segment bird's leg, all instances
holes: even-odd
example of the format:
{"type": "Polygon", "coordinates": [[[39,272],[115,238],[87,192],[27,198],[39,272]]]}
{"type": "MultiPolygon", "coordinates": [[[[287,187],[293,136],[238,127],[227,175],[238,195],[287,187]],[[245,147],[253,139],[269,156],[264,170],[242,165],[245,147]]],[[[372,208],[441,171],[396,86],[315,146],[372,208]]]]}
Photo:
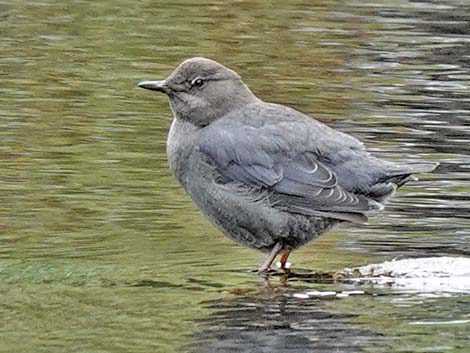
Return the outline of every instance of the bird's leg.
{"type": "Polygon", "coordinates": [[[267,259],[265,261],[258,269],[257,273],[259,274],[267,272],[270,268],[271,265],[275,258],[281,250],[283,246],[282,242],[277,242],[279,243],[276,243],[267,259]]]}
{"type": "Polygon", "coordinates": [[[287,260],[289,256],[291,251],[289,250],[284,250],[282,253],[280,260],[281,266],[280,268],[287,274],[290,273],[290,269],[287,267],[286,266],[287,260]]]}

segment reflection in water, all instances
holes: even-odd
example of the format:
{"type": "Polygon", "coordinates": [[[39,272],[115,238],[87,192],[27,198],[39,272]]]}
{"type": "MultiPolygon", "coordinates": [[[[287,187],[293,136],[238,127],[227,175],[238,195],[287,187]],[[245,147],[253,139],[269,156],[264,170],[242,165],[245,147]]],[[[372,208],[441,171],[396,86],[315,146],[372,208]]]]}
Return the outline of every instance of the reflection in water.
{"type": "Polygon", "coordinates": [[[359,325],[351,323],[357,315],[340,313],[326,310],[320,302],[299,300],[283,294],[279,295],[267,295],[256,298],[248,297],[236,299],[230,302],[216,301],[206,304],[209,309],[214,312],[210,318],[201,323],[205,329],[196,335],[197,340],[202,342],[192,352],[245,352],[249,353],[268,352],[276,353],[285,352],[303,353],[308,352],[360,352],[362,346],[366,345],[369,339],[376,334],[370,332],[366,325],[359,325]]]}
{"type": "Polygon", "coordinates": [[[182,352],[181,346],[200,352],[224,351],[326,351],[411,352],[468,352],[468,294],[432,297],[433,293],[399,292],[391,289],[360,287],[370,295],[334,299],[292,298],[292,291],[356,289],[352,284],[306,282],[298,278],[288,282],[287,289],[274,288],[274,294],[258,294],[259,278],[246,272],[259,264],[263,256],[227,241],[201,217],[171,177],[166,166],[165,140],[171,114],[165,100],[143,94],[134,86],[141,78],[163,78],[181,59],[202,54],[237,70],[259,98],[291,106],[362,140],[381,158],[438,161],[442,164],[435,173],[421,176],[421,181],[402,189],[369,225],[338,230],[291,255],[295,270],[329,271],[399,258],[434,256],[470,256],[470,123],[470,48],[467,1],[452,0],[292,1],[239,1],[228,6],[224,1],[143,1],[136,4],[126,0],[90,2],[45,0],[40,2],[7,0],[0,3],[0,72],[0,293],[2,297],[0,335],[3,350],[13,352],[111,351],[182,352]],[[231,292],[235,288],[248,291],[241,299],[231,292]]]}

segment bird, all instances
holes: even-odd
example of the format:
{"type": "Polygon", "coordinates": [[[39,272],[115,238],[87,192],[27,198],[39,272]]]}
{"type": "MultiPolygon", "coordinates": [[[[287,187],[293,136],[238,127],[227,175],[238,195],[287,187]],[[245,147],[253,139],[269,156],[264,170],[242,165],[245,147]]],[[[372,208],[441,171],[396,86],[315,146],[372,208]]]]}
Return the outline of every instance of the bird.
{"type": "Polygon", "coordinates": [[[265,102],[253,94],[237,72],[211,59],[200,57],[183,60],[166,79],[159,81],[141,81],[138,87],[167,94],[173,115],[173,119],[168,134],[166,147],[169,167],[177,180],[205,217],[223,233],[238,244],[269,254],[256,271],[261,274],[269,273],[273,261],[280,255],[280,269],[289,274],[288,258],[291,252],[317,238],[340,224],[367,223],[369,212],[383,209],[385,200],[394,194],[397,189],[406,183],[418,179],[412,174],[432,172],[437,166],[437,162],[393,162],[374,157],[359,140],[352,136],[334,129],[311,117],[284,105],[265,102]]]}

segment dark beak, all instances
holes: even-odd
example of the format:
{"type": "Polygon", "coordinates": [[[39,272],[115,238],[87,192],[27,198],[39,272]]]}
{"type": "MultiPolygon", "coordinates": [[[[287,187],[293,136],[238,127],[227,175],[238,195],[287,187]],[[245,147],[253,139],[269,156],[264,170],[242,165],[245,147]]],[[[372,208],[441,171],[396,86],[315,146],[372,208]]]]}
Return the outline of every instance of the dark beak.
{"type": "Polygon", "coordinates": [[[162,92],[168,94],[169,90],[168,86],[167,86],[165,81],[143,81],[139,83],[138,82],[138,87],[150,90],[162,92]]]}

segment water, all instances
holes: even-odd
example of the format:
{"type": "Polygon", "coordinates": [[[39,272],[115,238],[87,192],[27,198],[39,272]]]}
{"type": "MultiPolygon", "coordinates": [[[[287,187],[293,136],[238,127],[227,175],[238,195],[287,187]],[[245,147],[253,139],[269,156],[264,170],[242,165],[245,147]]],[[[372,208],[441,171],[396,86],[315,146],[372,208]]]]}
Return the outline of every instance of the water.
{"type": "Polygon", "coordinates": [[[0,140],[0,351],[7,352],[375,352],[450,352],[468,352],[470,326],[469,293],[402,291],[392,288],[295,278],[283,285],[274,277],[268,285],[249,271],[260,264],[264,256],[231,243],[205,221],[172,178],[166,165],[165,140],[171,117],[166,99],[134,87],[139,80],[164,78],[181,59],[197,55],[211,57],[238,71],[256,94],[264,100],[286,104],[360,138],[377,155],[394,160],[403,159],[441,161],[438,171],[403,189],[369,225],[336,230],[292,255],[293,267],[300,272],[336,270],[399,258],[438,256],[468,257],[470,253],[469,211],[470,171],[470,43],[469,2],[456,0],[429,1],[381,0],[364,1],[271,2],[239,1],[229,5],[221,1],[43,1],[7,1],[0,2],[0,140]],[[314,291],[339,291],[361,289],[366,294],[344,297],[297,298],[293,294],[314,291]]]}

